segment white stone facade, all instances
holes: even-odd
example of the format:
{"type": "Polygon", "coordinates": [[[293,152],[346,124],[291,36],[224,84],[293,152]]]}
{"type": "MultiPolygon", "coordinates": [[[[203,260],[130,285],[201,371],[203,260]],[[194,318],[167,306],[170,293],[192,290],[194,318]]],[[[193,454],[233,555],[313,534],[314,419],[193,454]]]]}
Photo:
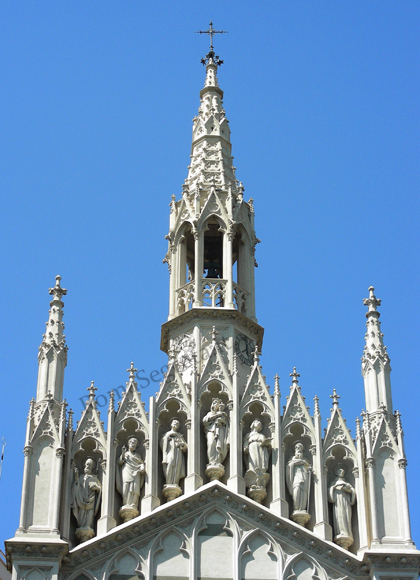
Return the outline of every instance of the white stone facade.
{"type": "Polygon", "coordinates": [[[318,398],[311,414],[301,390],[298,373],[293,370],[283,413],[278,377],[271,395],[259,362],[264,330],[256,320],[254,275],[256,238],[253,200],[244,201],[244,186],[236,180],[231,152],[230,131],[217,78],[219,59],[211,49],[205,60],[206,76],[198,116],[194,118],[191,160],[180,201],[172,197],[166,259],[170,273],[168,321],[162,326],[161,349],[168,354],[168,369],[157,396],[150,398],[148,413],[137,389],[136,370],[132,362],[126,389],[117,409],[111,396],[105,428],[96,404],[94,384],[89,387],[89,398],[76,428],[63,396],[64,371],[67,361],[67,348],[63,331],[63,288],[57,275],[46,332],[39,350],[39,373],[36,400],[31,401],[27,425],[21,513],[17,535],[6,543],[8,562],[15,580],[31,580],[228,579],[328,580],[341,578],[418,579],[420,556],[411,538],[406,479],[406,461],[400,415],[392,407],[389,357],[383,342],[374,288],[369,288],[366,337],[362,365],[367,409],[353,439],[341,411],[336,390],[326,433],[322,433],[318,398]]]}

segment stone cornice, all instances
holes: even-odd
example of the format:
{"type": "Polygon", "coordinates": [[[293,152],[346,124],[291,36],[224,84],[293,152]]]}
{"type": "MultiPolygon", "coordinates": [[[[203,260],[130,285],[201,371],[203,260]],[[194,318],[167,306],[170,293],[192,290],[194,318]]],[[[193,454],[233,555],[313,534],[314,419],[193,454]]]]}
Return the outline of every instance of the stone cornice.
{"type": "Polygon", "coordinates": [[[176,328],[190,323],[194,321],[204,322],[221,321],[235,323],[242,327],[243,330],[251,333],[256,339],[257,345],[260,351],[262,347],[264,328],[240,312],[234,309],[218,308],[210,308],[201,307],[194,308],[168,321],[162,325],[161,336],[161,342],[160,346],[161,350],[167,353],[169,346],[169,334],[176,328]]]}
{"type": "Polygon", "coordinates": [[[21,558],[27,560],[58,560],[60,563],[69,550],[69,546],[67,542],[59,539],[35,538],[29,535],[26,537],[16,537],[6,541],[5,540],[7,565],[8,569],[11,570],[13,560],[21,558]]]}

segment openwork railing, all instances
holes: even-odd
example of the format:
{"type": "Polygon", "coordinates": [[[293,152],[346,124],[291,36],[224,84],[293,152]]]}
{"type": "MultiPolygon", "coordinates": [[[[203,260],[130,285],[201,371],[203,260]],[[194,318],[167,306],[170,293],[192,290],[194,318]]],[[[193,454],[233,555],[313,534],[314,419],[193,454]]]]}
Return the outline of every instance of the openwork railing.
{"type": "MultiPolygon", "coordinates": [[[[227,279],[205,278],[201,280],[201,294],[199,301],[203,307],[224,307],[227,303],[227,279]]],[[[178,314],[193,308],[195,288],[195,281],[192,280],[177,290],[177,304],[178,314]]],[[[233,283],[233,301],[236,309],[245,314],[247,313],[247,298],[249,293],[240,287],[235,283],[233,283]]]]}
{"type": "Polygon", "coordinates": [[[178,312],[181,313],[192,308],[194,300],[194,291],[195,285],[194,281],[191,281],[186,284],[177,290],[177,302],[178,312]]]}

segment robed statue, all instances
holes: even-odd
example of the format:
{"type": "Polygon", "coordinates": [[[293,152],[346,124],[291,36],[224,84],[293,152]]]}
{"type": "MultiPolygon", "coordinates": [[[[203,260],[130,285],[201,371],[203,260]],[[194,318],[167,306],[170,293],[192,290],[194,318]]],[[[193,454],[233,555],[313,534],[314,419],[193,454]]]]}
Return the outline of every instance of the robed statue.
{"type": "Polygon", "coordinates": [[[88,458],[85,463],[83,475],[80,475],[77,467],[74,467],[74,479],[71,491],[71,507],[77,522],[76,537],[82,542],[89,540],[95,535],[94,529],[94,518],[99,508],[102,488],[101,484],[97,476],[93,472],[95,465],[93,458],[88,458]]]}
{"type": "Polygon", "coordinates": [[[206,469],[206,473],[210,478],[210,480],[219,479],[224,473],[224,468],[222,464],[225,459],[228,452],[229,445],[228,440],[229,435],[228,416],[225,410],[225,406],[221,399],[217,398],[213,398],[210,410],[203,418],[203,424],[206,435],[207,443],[207,450],[208,464],[206,469]]]}
{"type": "Polygon", "coordinates": [[[134,518],[139,515],[138,507],[141,488],[143,484],[145,469],[144,462],[140,454],[136,451],[138,444],[138,440],[134,437],[130,437],[127,443],[129,447],[123,446],[121,454],[117,461],[116,484],[118,492],[123,496],[123,505],[119,513],[124,522],[134,518]]]}
{"type": "Polygon", "coordinates": [[[293,502],[293,511],[291,518],[300,525],[304,525],[309,521],[310,517],[308,511],[310,484],[311,468],[309,462],[304,458],[303,454],[304,448],[302,442],[296,442],[294,449],[294,455],[287,464],[286,475],[287,486],[293,502]]]}
{"type": "Polygon", "coordinates": [[[330,485],[328,492],[328,499],[333,504],[334,536],[334,541],[343,548],[347,549],[352,545],[354,541],[351,522],[352,518],[352,506],[354,505],[356,497],[355,491],[351,484],[344,478],[346,471],[344,467],[340,465],[334,469],[335,478],[330,485]]]}
{"type": "Polygon", "coordinates": [[[267,473],[271,448],[271,438],[267,438],[261,433],[262,429],[262,424],[260,420],[256,419],[252,423],[250,427],[251,431],[245,435],[243,443],[244,458],[247,468],[245,475],[245,481],[246,485],[249,489],[248,494],[254,500],[260,502],[266,497],[266,487],[270,477],[267,473]]]}
{"type": "Polygon", "coordinates": [[[180,423],[176,418],[171,421],[171,429],[165,433],[160,442],[162,450],[162,465],[166,483],[163,489],[163,493],[168,500],[174,499],[182,493],[179,483],[180,479],[185,477],[185,456],[188,446],[183,436],[179,431],[180,427],[180,423]]]}

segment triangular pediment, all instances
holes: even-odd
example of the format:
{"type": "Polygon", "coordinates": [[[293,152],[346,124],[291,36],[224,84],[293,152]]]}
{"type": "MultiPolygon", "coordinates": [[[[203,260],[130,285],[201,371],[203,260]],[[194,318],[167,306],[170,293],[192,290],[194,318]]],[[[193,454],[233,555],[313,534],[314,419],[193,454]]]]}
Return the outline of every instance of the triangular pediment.
{"type": "Polygon", "coordinates": [[[96,448],[100,450],[105,457],[106,451],[106,438],[103,425],[94,398],[89,398],[86,404],[86,407],[78,424],[73,438],[72,447],[72,455],[82,448],[84,441],[88,439],[93,439],[96,443],[96,448]]]}
{"type": "Polygon", "coordinates": [[[274,421],[274,417],[275,411],[271,396],[268,388],[260,365],[257,362],[252,369],[243,393],[240,405],[240,414],[241,420],[247,413],[251,414],[250,408],[253,403],[259,403],[263,408],[263,415],[265,414],[269,416],[271,421],[274,421]]]}
{"type": "Polygon", "coordinates": [[[190,414],[190,399],[186,387],[183,382],[182,378],[175,361],[171,361],[163,381],[156,399],[158,417],[165,409],[168,410],[167,406],[170,401],[175,401],[179,404],[180,410],[184,412],[189,418],[190,414]]]}
{"type": "Polygon", "coordinates": [[[355,461],[356,457],[356,448],[348,428],[339,408],[334,406],[328,425],[326,434],[324,439],[323,450],[324,463],[328,457],[332,457],[332,451],[334,447],[339,446],[343,447],[346,451],[346,456],[350,455],[355,461]]]}
{"type": "Polygon", "coordinates": [[[217,342],[213,342],[210,348],[208,356],[200,377],[198,386],[199,396],[206,390],[208,384],[215,380],[222,386],[222,390],[228,393],[230,398],[232,395],[232,383],[231,376],[224,361],[223,355],[217,342]]]}
{"type": "Polygon", "coordinates": [[[375,456],[382,449],[389,449],[393,451],[397,456],[401,455],[398,446],[397,442],[393,433],[386,419],[386,415],[384,413],[380,420],[378,428],[372,450],[372,455],[375,456]]]}
{"type": "Polygon", "coordinates": [[[123,428],[123,423],[129,419],[134,419],[137,424],[137,429],[144,432],[147,439],[149,432],[149,423],[147,414],[144,409],[145,405],[141,400],[141,397],[134,383],[129,383],[121,401],[115,419],[115,431],[116,433],[123,428]]]}
{"type": "Polygon", "coordinates": [[[256,546],[261,547],[267,563],[279,570],[293,570],[299,560],[303,560],[318,578],[368,578],[369,570],[356,556],[332,543],[321,539],[312,532],[288,519],[280,517],[264,506],[234,492],[218,481],[213,481],[201,487],[189,495],[180,497],[111,530],[104,535],[87,541],[71,550],[63,562],[62,571],[68,580],[75,580],[80,573],[87,574],[87,578],[108,577],[111,572],[147,578],[155,577],[157,566],[161,565],[167,552],[169,564],[179,577],[192,577],[175,569],[180,565],[188,572],[193,560],[196,567],[200,561],[203,542],[218,538],[215,543],[236,556],[239,567],[252,558],[256,546]]]}
{"type": "Polygon", "coordinates": [[[49,403],[45,403],[45,407],[44,408],[39,415],[38,423],[35,429],[31,438],[31,442],[35,441],[41,437],[44,436],[48,437],[52,439],[58,444],[60,440],[59,434],[56,422],[52,413],[50,407],[49,403]]]}
{"type": "Polygon", "coordinates": [[[292,426],[298,424],[303,427],[303,434],[309,436],[314,443],[315,436],[314,425],[304,398],[301,393],[299,385],[292,385],[290,394],[287,398],[287,402],[282,424],[282,429],[283,437],[288,434],[292,434],[290,430],[292,426]]]}
{"type": "Polygon", "coordinates": [[[217,216],[222,219],[223,223],[226,224],[228,223],[228,216],[226,212],[225,208],[217,193],[215,189],[213,188],[204,205],[199,219],[198,225],[199,229],[203,223],[211,216],[217,216]]]}

